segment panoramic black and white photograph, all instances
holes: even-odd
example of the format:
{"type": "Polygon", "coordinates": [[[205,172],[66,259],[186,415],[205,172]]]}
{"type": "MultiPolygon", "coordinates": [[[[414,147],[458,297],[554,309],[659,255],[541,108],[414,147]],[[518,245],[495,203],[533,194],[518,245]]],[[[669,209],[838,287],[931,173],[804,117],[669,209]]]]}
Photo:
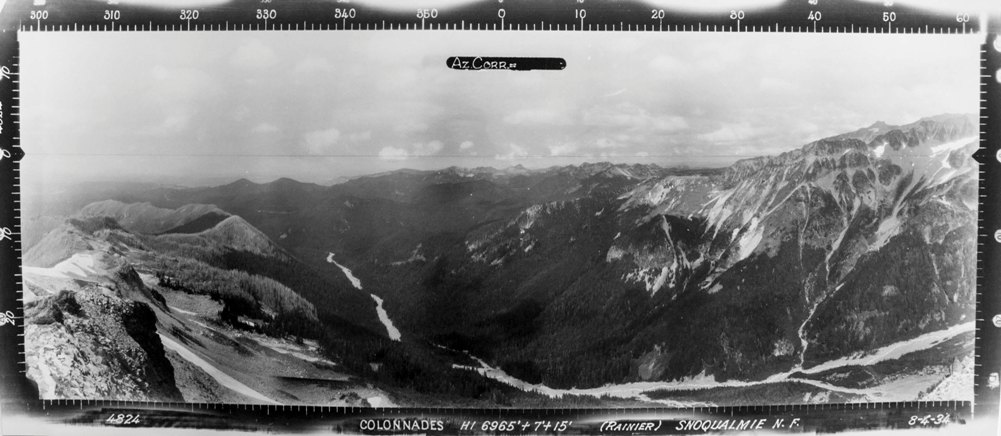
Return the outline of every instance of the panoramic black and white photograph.
{"type": "Polygon", "coordinates": [[[978,45],[967,36],[675,33],[383,32],[28,33],[21,35],[22,247],[27,374],[41,398],[382,407],[679,407],[973,399],[978,174],[972,155],[978,146],[978,45]],[[563,70],[454,70],[445,63],[452,56],[559,57],[567,63],[563,70]]]}

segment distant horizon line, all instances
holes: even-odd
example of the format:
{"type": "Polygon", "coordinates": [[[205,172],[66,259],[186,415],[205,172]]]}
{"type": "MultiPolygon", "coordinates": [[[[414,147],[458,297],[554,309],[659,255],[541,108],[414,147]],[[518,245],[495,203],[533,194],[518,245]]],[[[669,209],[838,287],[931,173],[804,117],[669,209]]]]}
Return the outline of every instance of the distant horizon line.
{"type": "MultiPolygon", "coordinates": [[[[947,112],[934,115],[920,117],[914,121],[901,124],[889,124],[880,120],[859,128],[812,140],[783,151],[764,151],[760,154],[706,154],[695,156],[680,156],[672,154],[632,154],[599,156],[587,155],[527,155],[508,158],[501,156],[432,155],[410,156],[398,159],[388,159],[373,155],[346,155],[246,154],[239,155],[229,154],[116,154],[108,156],[165,157],[191,158],[208,157],[254,158],[259,157],[312,158],[371,159],[387,164],[394,163],[404,165],[408,162],[425,162],[436,160],[451,161],[437,166],[424,168],[405,166],[381,170],[374,168],[366,173],[328,177],[321,177],[315,174],[301,174],[305,178],[299,179],[278,172],[254,174],[239,174],[199,177],[180,175],[163,175],[152,180],[130,177],[117,179],[65,180],[58,184],[88,184],[92,185],[129,183],[151,186],[190,188],[225,186],[243,180],[256,185],[264,185],[284,179],[292,180],[299,183],[330,187],[352,180],[401,172],[435,172],[453,168],[471,170],[481,169],[502,172],[521,169],[531,172],[538,172],[561,168],[606,164],[614,166],[651,166],[663,169],[698,170],[717,170],[727,168],[745,160],[771,157],[797,150],[817,142],[836,138],[876,127],[887,128],[898,128],[915,125],[924,121],[937,121],[946,118],[967,118],[975,120],[976,114],[947,112]],[[471,161],[481,161],[488,164],[470,165],[471,161]],[[504,166],[489,165],[508,163],[504,166]]],[[[78,156],[97,157],[101,154],[74,153],[62,154],[30,154],[30,156],[78,156]]]]}
{"type": "MultiPolygon", "coordinates": [[[[336,178],[340,181],[332,181],[328,183],[322,183],[303,181],[290,176],[281,176],[265,181],[257,182],[246,176],[234,178],[221,176],[212,178],[230,180],[224,183],[218,182],[206,184],[181,185],[176,183],[151,181],[145,182],[131,182],[123,180],[96,180],[79,182],[75,184],[88,184],[92,185],[130,183],[168,187],[172,186],[189,189],[206,187],[211,188],[225,186],[243,182],[258,185],[267,185],[283,180],[288,180],[298,183],[315,185],[325,187],[331,187],[356,179],[381,176],[407,172],[414,173],[434,173],[454,168],[462,170],[475,170],[479,169],[496,171],[502,173],[519,167],[529,173],[538,173],[552,170],[572,167],[577,168],[587,165],[599,165],[606,164],[612,167],[646,166],[666,170],[721,170],[732,166],[736,161],[720,166],[694,166],[687,164],[671,165],[667,166],[655,163],[616,163],[608,161],[597,161],[593,162],[583,162],[578,164],[552,165],[544,167],[530,168],[526,167],[520,163],[502,168],[487,166],[466,167],[454,165],[433,169],[418,169],[406,167],[390,170],[352,176],[343,176],[336,178]]],[[[761,156],[748,156],[752,158],[761,156]]]]}

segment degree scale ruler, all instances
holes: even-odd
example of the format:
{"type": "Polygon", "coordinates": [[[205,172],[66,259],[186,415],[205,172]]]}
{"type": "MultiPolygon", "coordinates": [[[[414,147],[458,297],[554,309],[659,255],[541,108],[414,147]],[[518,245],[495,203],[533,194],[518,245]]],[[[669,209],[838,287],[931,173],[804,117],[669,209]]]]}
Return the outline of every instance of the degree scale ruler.
{"type": "Polygon", "coordinates": [[[694,12],[682,2],[661,2],[572,0],[562,1],[509,0],[455,3],[452,7],[421,7],[417,1],[412,7],[380,8],[378,2],[339,1],[325,2],[269,0],[237,0],[213,6],[195,6],[182,8],[133,6],[125,2],[76,2],[48,0],[37,5],[27,1],[8,2],[0,22],[4,29],[26,31],[222,31],[405,30],[608,31],[784,32],[942,34],[977,33],[984,24],[981,19],[988,17],[975,7],[963,8],[961,2],[949,13],[932,12],[897,2],[825,1],[782,1],[767,7],[755,7],[753,2],[744,2],[746,6],[694,12]]]}
{"type": "Polygon", "coordinates": [[[758,430],[798,432],[922,428],[950,426],[957,431],[995,429],[998,410],[998,375],[1001,371],[1001,225],[1001,47],[999,10],[980,3],[949,2],[949,6],[929,8],[922,2],[806,0],[777,2],[764,6],[735,1],[718,8],[675,1],[520,0],[409,2],[403,6],[357,1],[236,0],[225,2],[188,2],[178,7],[126,1],[15,0],[6,2],[0,11],[0,217],[0,369],[3,412],[9,416],[21,414],[51,423],[127,427],[187,427],[298,432],[331,431],[358,433],[538,434],[547,433],[682,434],[758,430]],[[612,409],[514,409],[370,408],[189,403],[145,403],[96,400],[37,400],[37,391],[25,379],[20,231],[20,109],[17,35],[22,32],[204,32],[209,31],[357,31],[640,32],[799,33],[927,35],[982,35],[980,82],[980,149],[974,157],[981,163],[980,189],[975,393],[974,402],[952,401],[807,405],[767,405],[723,407],[612,409]],[[431,426],[400,429],[400,422],[431,426]]]}

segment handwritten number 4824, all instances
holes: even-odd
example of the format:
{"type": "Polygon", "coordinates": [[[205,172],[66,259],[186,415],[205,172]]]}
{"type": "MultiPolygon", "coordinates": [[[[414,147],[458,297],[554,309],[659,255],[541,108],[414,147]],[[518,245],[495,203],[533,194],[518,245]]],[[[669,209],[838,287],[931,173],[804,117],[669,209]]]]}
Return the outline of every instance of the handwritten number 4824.
{"type": "Polygon", "coordinates": [[[140,423],[140,419],[141,415],[137,414],[134,415],[130,414],[113,414],[105,420],[105,424],[112,425],[137,425],[140,423]]]}

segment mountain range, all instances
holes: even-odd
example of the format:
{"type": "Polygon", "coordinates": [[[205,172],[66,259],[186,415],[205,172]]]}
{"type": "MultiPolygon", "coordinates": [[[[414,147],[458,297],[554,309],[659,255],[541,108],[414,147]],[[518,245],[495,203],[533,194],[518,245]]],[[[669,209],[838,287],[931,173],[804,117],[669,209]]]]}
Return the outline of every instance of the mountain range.
{"type": "MultiPolygon", "coordinates": [[[[972,354],[977,206],[976,122],[970,115],[940,115],[897,127],[879,123],[780,154],[741,160],[723,169],[666,168],[650,164],[591,163],[541,169],[447,168],[435,171],[400,170],[350,179],[328,187],[284,178],[263,185],[246,180],[205,188],[147,187],[89,193],[60,208],[38,205],[42,213],[26,224],[26,276],[39,312],[28,343],[50,344],[78,311],[61,309],[62,321],[37,324],[70,299],[96,293],[149,309],[143,335],[156,331],[173,348],[145,350],[160,385],[149,396],[195,398],[204,377],[177,347],[203,360],[224,357],[223,346],[205,345],[208,338],[248,343],[315,341],[310,359],[324,359],[327,384],[338,378],[338,401],[405,404],[548,404],[564,393],[562,405],[605,401],[741,403],[752,390],[777,403],[934,398],[967,381],[972,354]],[[171,381],[160,353],[170,354],[185,379],[171,381]],[[912,352],[897,356],[902,343],[912,352]]],[[[301,401],[316,389],[294,389],[242,382],[274,402],[301,401]]],[[[55,357],[38,353],[34,380],[41,386],[89,385],[52,376],[55,357]]],[[[122,373],[99,367],[91,373],[122,373]]],[[[80,311],[100,311],[88,302],[80,311]]]]}

